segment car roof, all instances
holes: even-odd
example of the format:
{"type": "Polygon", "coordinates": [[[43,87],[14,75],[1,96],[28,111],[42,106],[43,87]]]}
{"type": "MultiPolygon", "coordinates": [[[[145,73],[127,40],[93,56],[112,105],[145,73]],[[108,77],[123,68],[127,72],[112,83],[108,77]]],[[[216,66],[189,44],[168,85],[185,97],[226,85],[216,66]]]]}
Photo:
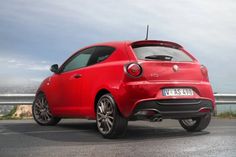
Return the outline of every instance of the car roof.
{"type": "Polygon", "coordinates": [[[94,44],[89,46],[89,47],[98,46],[110,46],[117,47],[121,45],[123,45],[128,42],[129,43],[131,42],[129,41],[112,41],[108,42],[103,42],[94,44]]]}
{"type": "Polygon", "coordinates": [[[157,40],[141,40],[137,41],[117,41],[105,42],[97,43],[89,46],[87,47],[98,46],[107,46],[118,47],[125,44],[128,45],[135,46],[140,45],[155,44],[166,46],[172,46],[178,48],[183,48],[182,46],[174,42],[169,41],[157,40]]]}

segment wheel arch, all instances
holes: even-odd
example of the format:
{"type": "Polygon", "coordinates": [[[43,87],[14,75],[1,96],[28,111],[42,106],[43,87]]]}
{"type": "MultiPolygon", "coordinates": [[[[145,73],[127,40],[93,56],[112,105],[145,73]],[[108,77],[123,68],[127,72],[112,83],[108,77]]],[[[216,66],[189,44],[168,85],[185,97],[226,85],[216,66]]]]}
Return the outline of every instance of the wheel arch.
{"type": "Polygon", "coordinates": [[[96,94],[94,101],[94,112],[96,115],[96,106],[99,99],[102,95],[110,93],[110,94],[112,93],[108,90],[104,88],[102,89],[100,89],[96,94]]]}
{"type": "Polygon", "coordinates": [[[35,95],[36,98],[39,94],[43,94],[45,93],[41,90],[38,90],[35,95]]]}
{"type": "Polygon", "coordinates": [[[48,106],[52,113],[53,114],[54,114],[53,110],[54,111],[51,105],[50,104],[52,103],[49,103],[48,97],[45,91],[41,89],[38,89],[35,95],[33,103],[37,97],[38,96],[41,94],[45,96],[47,101],[48,101],[48,106]]]}
{"type": "Polygon", "coordinates": [[[96,106],[99,99],[102,95],[107,94],[108,94],[108,93],[112,95],[114,99],[117,106],[119,112],[123,115],[120,111],[120,107],[116,100],[114,93],[109,90],[105,88],[103,88],[99,90],[96,94],[94,101],[94,112],[96,115],[96,106]]]}

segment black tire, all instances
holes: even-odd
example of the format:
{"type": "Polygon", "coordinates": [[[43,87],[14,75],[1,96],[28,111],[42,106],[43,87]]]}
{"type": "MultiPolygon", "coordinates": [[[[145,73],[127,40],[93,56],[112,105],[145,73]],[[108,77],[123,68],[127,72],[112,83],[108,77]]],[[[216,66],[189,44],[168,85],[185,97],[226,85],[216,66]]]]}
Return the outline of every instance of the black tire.
{"type": "Polygon", "coordinates": [[[180,125],[186,130],[190,132],[198,132],[204,130],[209,124],[211,120],[211,114],[209,113],[204,116],[200,117],[199,117],[188,119],[183,119],[179,120],[180,125]],[[192,121],[193,123],[190,122],[192,121]]]}
{"type": "Polygon", "coordinates": [[[102,96],[101,96],[96,105],[96,121],[98,130],[102,135],[104,138],[108,138],[110,139],[120,137],[125,135],[127,129],[128,121],[128,120],[121,115],[119,111],[112,95],[110,94],[106,94],[102,96]],[[102,106],[103,103],[103,108],[102,106]]]}
{"type": "Polygon", "coordinates": [[[32,112],[34,120],[40,125],[48,126],[52,125],[56,125],[61,119],[62,118],[55,117],[52,115],[49,109],[47,101],[45,95],[42,93],[41,93],[36,96],[32,106],[32,112]]]}

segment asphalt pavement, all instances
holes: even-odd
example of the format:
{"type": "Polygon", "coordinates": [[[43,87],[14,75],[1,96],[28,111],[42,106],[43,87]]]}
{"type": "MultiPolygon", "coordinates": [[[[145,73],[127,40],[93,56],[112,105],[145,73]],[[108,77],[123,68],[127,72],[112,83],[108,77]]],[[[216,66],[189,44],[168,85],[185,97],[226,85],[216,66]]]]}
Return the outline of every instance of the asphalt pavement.
{"type": "Polygon", "coordinates": [[[197,156],[206,157],[236,157],[236,119],[218,119],[214,118],[207,129],[204,131],[196,133],[189,133],[180,127],[177,121],[173,120],[164,120],[161,122],[151,122],[143,121],[129,122],[128,132],[125,137],[118,139],[103,139],[96,129],[96,121],[76,119],[67,119],[63,120],[56,126],[39,126],[32,120],[4,120],[0,121],[0,157],[71,157],[82,156],[105,157],[121,157],[125,156],[144,157],[142,156],[150,157],[155,156],[166,157],[164,156],[173,157],[197,156]]]}

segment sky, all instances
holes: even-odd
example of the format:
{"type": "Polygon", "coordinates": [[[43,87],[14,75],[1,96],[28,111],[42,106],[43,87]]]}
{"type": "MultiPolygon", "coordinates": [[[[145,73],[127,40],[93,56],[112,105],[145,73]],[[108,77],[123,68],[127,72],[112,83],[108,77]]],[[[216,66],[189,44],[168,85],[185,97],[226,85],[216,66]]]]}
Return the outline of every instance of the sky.
{"type": "Polygon", "coordinates": [[[0,68],[0,87],[8,85],[13,86],[23,84],[39,83],[46,77],[52,74],[49,70],[50,65],[56,63],[60,64],[74,52],[83,47],[94,43],[106,41],[129,40],[141,40],[145,38],[146,24],[150,25],[149,39],[164,40],[174,41],[182,45],[189,51],[203,64],[208,67],[210,80],[212,84],[214,91],[220,93],[236,93],[236,65],[235,61],[236,57],[236,0],[200,0],[196,1],[188,0],[121,0],[117,1],[105,0],[94,1],[90,0],[29,0],[0,0],[0,68]]]}

